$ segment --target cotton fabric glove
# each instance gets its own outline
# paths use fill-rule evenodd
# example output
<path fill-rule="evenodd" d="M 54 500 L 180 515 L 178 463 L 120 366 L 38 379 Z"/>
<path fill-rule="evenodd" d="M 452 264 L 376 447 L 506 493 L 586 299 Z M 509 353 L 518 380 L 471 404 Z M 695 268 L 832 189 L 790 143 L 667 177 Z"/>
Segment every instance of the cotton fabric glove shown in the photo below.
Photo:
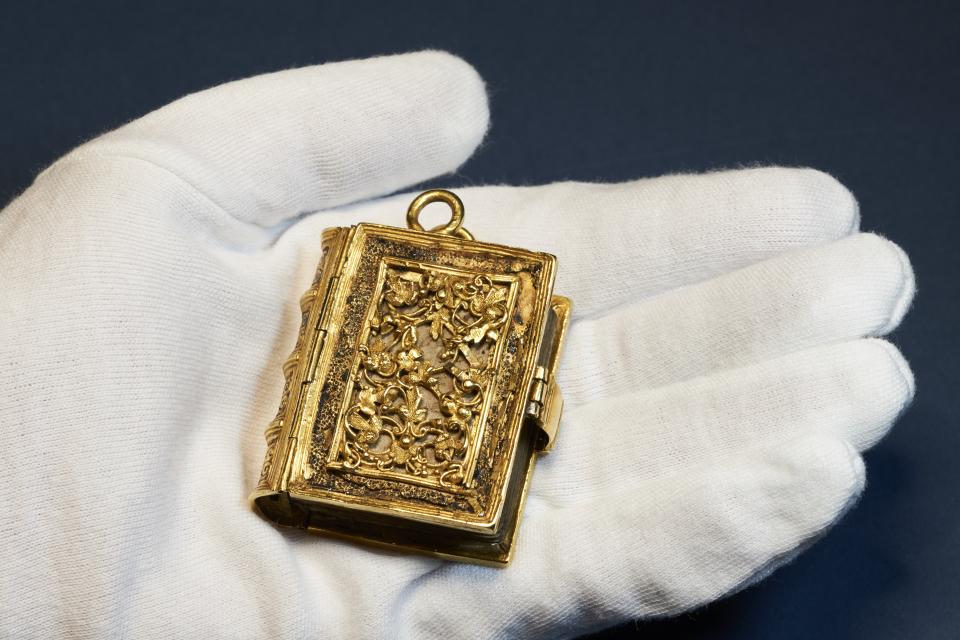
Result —
<path fill-rule="evenodd" d="M 769 573 L 822 533 L 848 509 L 865 487 L 861 452 L 881 438 L 914 395 L 912 375 L 900 353 L 880 337 L 898 325 L 914 294 L 912 271 L 904 252 L 883 238 L 861 232 L 855 199 L 830 176 L 808 169 L 763 168 L 603 184 L 460 188 L 470 230 L 480 239 L 554 252 L 560 265 L 556 291 L 572 297 L 575 312 L 560 376 L 567 403 L 556 450 L 540 462 L 534 476 L 512 566 L 499 570 L 380 551 L 275 527 L 257 517 L 246 503 L 264 455 L 263 431 L 276 409 L 282 386 L 280 365 L 293 346 L 299 320 L 297 301 L 317 265 L 322 228 L 368 221 L 400 225 L 411 194 L 379 197 L 456 169 L 485 136 L 488 114 L 484 85 L 471 66 L 445 53 L 422 53 L 291 70 L 235 82 L 190 96 L 77 148 L 46 171 L 0 215 L 0 493 L 6 514 L 0 525 L 0 635 L 15 637 L 411 637 L 565 637 L 633 618 L 673 615 L 736 591 Z"/>

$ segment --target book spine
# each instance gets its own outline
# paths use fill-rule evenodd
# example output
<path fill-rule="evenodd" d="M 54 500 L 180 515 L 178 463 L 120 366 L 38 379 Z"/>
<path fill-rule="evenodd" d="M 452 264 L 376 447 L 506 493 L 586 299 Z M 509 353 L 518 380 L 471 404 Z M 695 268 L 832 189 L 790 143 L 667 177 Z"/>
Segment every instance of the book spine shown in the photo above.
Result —
<path fill-rule="evenodd" d="M 322 319 L 318 316 L 323 310 L 323 302 L 329 294 L 329 289 L 342 261 L 342 239 L 348 229 L 342 228 L 331 228 L 324 232 L 321 246 L 322 254 L 312 284 L 300 299 L 301 323 L 296 342 L 290 355 L 283 364 L 282 368 L 285 381 L 280 404 L 276 416 L 264 432 L 267 450 L 255 493 L 280 490 L 281 479 L 285 476 L 291 426 L 298 417 L 298 408 L 304 375 Z"/>

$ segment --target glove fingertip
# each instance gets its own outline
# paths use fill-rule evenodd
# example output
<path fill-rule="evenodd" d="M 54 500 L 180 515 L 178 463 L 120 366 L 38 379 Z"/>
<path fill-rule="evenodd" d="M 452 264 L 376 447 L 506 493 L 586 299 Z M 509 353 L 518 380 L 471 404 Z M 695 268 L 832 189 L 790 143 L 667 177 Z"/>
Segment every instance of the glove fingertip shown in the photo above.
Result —
<path fill-rule="evenodd" d="M 426 50 L 412 55 L 420 57 L 429 68 L 436 81 L 436 86 L 446 86 L 443 95 L 450 97 L 444 105 L 441 136 L 444 140 L 444 146 L 452 151 L 451 157 L 456 163 L 456 168 L 469 158 L 482 141 L 489 127 L 490 114 L 488 97 L 485 83 L 476 69 L 465 60 L 449 52 L 441 50 Z M 435 99 L 435 96 L 426 96 L 427 99 Z"/>

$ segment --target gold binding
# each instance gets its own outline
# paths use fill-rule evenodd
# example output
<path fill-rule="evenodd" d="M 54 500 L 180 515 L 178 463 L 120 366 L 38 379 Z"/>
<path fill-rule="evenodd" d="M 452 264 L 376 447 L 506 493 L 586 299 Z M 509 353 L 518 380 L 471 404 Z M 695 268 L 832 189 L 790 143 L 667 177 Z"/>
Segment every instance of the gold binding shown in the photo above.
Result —
<path fill-rule="evenodd" d="M 535 459 L 554 448 L 564 404 L 556 378 L 571 307 L 570 299 L 552 294 L 556 259 L 548 254 L 475 241 L 463 225 L 465 207 L 458 196 L 443 189 L 417 195 L 407 211 L 407 230 L 364 223 L 323 232 L 323 256 L 312 285 L 301 299 L 302 322 L 294 350 L 283 366 L 285 384 L 279 410 L 266 432 L 267 450 L 260 480 L 250 499 L 258 512 L 273 522 L 392 549 L 494 566 L 505 566 L 511 558 Z M 448 205 L 451 220 L 426 231 L 418 219 L 423 209 L 434 201 Z"/>

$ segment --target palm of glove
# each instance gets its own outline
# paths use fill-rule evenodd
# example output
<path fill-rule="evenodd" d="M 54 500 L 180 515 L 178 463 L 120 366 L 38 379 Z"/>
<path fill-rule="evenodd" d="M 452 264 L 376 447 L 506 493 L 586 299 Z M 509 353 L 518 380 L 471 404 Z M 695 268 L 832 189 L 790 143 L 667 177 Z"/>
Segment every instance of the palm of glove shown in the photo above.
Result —
<path fill-rule="evenodd" d="M 560 184 L 531 188 L 463 188 L 468 226 L 479 239 L 551 251 L 560 258 L 557 291 L 573 298 L 576 311 L 559 380 L 568 402 L 557 447 L 536 470 L 513 566 L 497 570 L 385 553 L 273 527 L 252 515 L 244 499 L 257 478 L 264 449 L 262 434 L 276 407 L 282 383 L 280 365 L 292 346 L 299 319 L 295 302 L 313 276 L 322 228 L 367 221 L 401 225 L 408 194 L 348 205 L 452 170 L 468 157 L 487 129 L 483 85 L 470 67 L 445 54 L 425 53 L 291 71 L 228 85 L 187 98 L 70 153 L 0 215 L 0 266 L 5 294 L 0 304 L 0 435 L 6 460 L 0 472 L 10 514 L 0 555 L 5 570 L 0 619 L 8 632 L 218 636 L 391 635 L 571 635 L 628 618 L 675 613 L 715 599 L 765 575 L 836 520 L 864 488 L 861 451 L 881 437 L 913 395 L 911 372 L 895 348 L 877 338 L 897 325 L 913 295 L 912 271 L 902 251 L 879 237 L 859 233 L 856 203 L 833 179 L 814 171 L 770 168 L 604 185 Z"/>

